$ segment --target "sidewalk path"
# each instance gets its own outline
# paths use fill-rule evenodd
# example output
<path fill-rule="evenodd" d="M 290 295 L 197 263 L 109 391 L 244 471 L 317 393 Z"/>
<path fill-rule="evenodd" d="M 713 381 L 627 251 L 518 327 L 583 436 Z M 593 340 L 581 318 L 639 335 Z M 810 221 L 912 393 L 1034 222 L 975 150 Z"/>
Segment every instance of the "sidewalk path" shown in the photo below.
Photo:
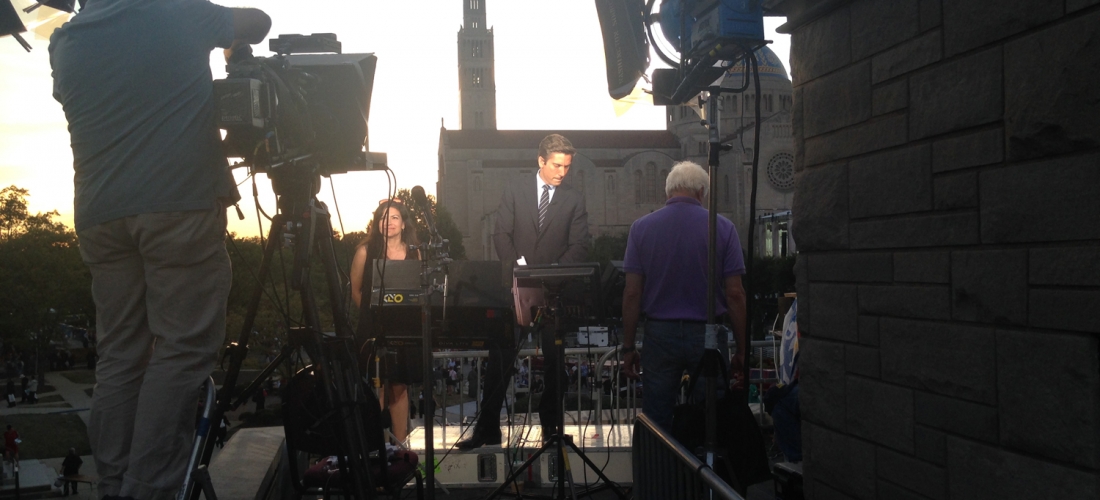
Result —
<path fill-rule="evenodd" d="M 20 403 L 14 408 L 8 408 L 6 404 L 0 404 L 0 416 L 10 415 L 37 414 L 76 413 L 87 426 L 89 418 L 91 399 L 85 391 L 94 386 L 90 384 L 78 384 L 71 381 L 60 372 L 47 372 L 44 377 L 46 384 L 54 387 L 57 391 L 45 394 L 59 394 L 70 408 L 61 408 L 51 403 L 32 404 Z"/>

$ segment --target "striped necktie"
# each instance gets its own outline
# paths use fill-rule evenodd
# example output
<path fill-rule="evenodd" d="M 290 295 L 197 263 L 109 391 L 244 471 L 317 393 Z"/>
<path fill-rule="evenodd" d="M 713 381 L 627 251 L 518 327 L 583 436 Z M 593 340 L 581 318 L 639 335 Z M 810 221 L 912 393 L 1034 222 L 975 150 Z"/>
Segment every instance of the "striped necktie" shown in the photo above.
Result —
<path fill-rule="evenodd" d="M 548 185 L 543 185 L 543 189 L 538 208 L 538 216 L 539 230 L 541 231 L 543 227 L 548 206 L 550 200 L 549 193 L 551 187 Z"/>

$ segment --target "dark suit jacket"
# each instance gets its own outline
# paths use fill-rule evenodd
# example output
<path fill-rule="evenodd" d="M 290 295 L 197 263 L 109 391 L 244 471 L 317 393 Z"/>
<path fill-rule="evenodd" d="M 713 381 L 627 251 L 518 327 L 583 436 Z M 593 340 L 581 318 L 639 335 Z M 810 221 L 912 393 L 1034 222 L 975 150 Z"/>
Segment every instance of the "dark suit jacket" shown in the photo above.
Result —
<path fill-rule="evenodd" d="M 556 188 L 548 208 L 542 232 L 538 228 L 538 201 L 536 181 L 533 176 L 525 175 L 505 185 L 496 221 L 493 238 L 495 248 L 501 261 L 515 262 L 520 256 L 524 256 L 527 264 L 577 263 L 586 261 L 591 238 L 589 234 L 586 209 L 583 194 L 564 184 Z"/>

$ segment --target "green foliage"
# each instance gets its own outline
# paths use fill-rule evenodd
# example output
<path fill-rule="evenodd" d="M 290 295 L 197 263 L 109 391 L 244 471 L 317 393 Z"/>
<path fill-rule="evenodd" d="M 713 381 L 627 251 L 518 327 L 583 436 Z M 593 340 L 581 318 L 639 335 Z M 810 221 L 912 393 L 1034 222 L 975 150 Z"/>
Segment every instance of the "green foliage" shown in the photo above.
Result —
<path fill-rule="evenodd" d="M 73 317 L 94 318 L 94 306 L 91 296 L 91 276 L 81 258 L 75 232 L 56 220 L 58 213 L 54 211 L 29 215 L 26 208 L 29 194 L 27 190 L 11 186 L 0 191 L 0 262 L 4 263 L 0 268 L 0 329 L 6 341 L 27 348 L 38 347 L 40 353 L 45 353 L 51 340 L 58 336 L 57 324 Z"/>
<path fill-rule="evenodd" d="M 443 205 L 438 205 L 434 196 L 427 195 L 426 200 L 434 216 L 438 231 L 444 239 L 450 240 L 450 257 L 455 260 L 462 260 L 466 258 L 462 235 L 448 210 Z M 395 198 L 403 200 L 416 221 L 417 229 L 417 236 L 421 242 L 427 242 L 429 234 L 424 215 L 426 209 L 415 202 L 409 189 L 399 189 Z"/>
<path fill-rule="evenodd" d="M 795 277 L 794 273 L 795 255 L 785 257 L 759 257 L 754 260 L 752 271 L 752 292 L 757 295 L 771 297 L 781 294 L 795 291 Z"/>
<path fill-rule="evenodd" d="M 587 259 L 591 262 L 598 262 L 605 268 L 614 260 L 624 260 L 628 236 L 627 231 L 614 234 L 605 234 L 595 237 Z"/>
<path fill-rule="evenodd" d="M 274 252 L 269 271 L 263 279 L 264 285 L 251 328 L 249 342 L 250 355 L 244 367 L 261 367 L 268 355 L 276 355 L 287 340 L 288 328 L 303 326 L 307 323 L 300 292 L 293 289 L 292 271 L 294 255 L 292 250 L 279 245 Z M 243 331 L 251 300 L 259 285 L 261 263 L 264 251 L 263 241 L 257 237 L 236 238 L 232 235 L 227 245 L 233 268 L 233 283 L 228 300 L 227 315 L 227 341 L 236 341 Z M 348 321 L 348 318 L 334 318 L 333 301 L 342 302 L 346 311 L 350 304 L 347 273 L 350 265 L 350 258 L 357 242 L 363 238 L 364 233 L 350 233 L 343 238 L 334 235 L 334 253 L 340 276 L 340 295 L 332 298 L 320 257 L 314 251 L 309 264 L 308 283 L 316 302 L 316 308 L 322 330 L 335 331 L 337 321 Z M 290 373 L 283 373 L 284 379 L 289 377 Z M 349 313 L 354 318 L 354 310 Z"/>

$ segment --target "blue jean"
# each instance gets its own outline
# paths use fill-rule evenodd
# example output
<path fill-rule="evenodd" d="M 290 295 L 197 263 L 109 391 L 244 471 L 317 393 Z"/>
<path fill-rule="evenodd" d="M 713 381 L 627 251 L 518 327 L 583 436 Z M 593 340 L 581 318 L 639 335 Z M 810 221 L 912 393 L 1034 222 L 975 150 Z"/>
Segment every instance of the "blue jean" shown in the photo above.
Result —
<path fill-rule="evenodd" d="M 681 390 L 681 381 L 685 370 L 691 375 L 695 374 L 704 354 L 706 324 L 674 321 L 650 321 L 645 322 L 644 338 L 642 354 L 643 413 L 667 430 L 671 431 L 673 410 Z M 718 336 L 719 348 L 728 371 L 728 356 L 727 335 L 721 331 Z M 705 394 L 705 383 L 701 381 L 695 384 L 693 395 L 696 401 L 703 401 Z"/>

